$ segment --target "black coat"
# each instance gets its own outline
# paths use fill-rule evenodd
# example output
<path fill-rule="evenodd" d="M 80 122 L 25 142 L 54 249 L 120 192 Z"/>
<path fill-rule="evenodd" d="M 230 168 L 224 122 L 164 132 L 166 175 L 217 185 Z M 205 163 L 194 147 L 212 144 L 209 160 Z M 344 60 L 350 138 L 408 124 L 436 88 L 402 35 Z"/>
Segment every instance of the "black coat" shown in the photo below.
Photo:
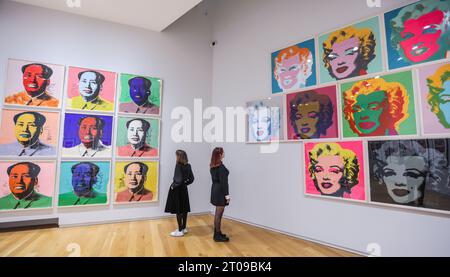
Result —
<path fill-rule="evenodd" d="M 187 186 L 194 182 L 194 178 L 193 173 L 190 164 L 182 165 L 184 164 L 177 163 L 175 169 L 173 181 L 169 189 L 165 210 L 165 212 L 174 214 L 178 214 L 190 212 L 190 206 Z"/>
<path fill-rule="evenodd" d="M 224 206 L 228 205 L 227 200 L 226 202 L 225 196 L 229 195 L 229 189 L 228 178 L 229 172 L 227 168 L 222 164 L 220 166 L 212 168 L 210 170 L 212 180 L 211 197 L 211 204 L 215 206 Z"/>

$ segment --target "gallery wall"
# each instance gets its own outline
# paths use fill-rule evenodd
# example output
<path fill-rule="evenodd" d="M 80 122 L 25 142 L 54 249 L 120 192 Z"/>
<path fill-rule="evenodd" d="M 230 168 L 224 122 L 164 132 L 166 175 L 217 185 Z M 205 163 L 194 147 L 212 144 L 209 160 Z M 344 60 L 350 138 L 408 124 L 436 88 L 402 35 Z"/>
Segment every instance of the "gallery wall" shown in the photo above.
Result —
<path fill-rule="evenodd" d="M 385 256 L 398 255 L 450 255 L 450 241 L 445 232 L 450 226 L 448 215 L 442 215 L 419 211 L 407 210 L 328 199 L 321 199 L 304 196 L 303 181 L 304 164 L 302 160 L 303 144 L 298 142 L 288 142 L 279 144 L 279 150 L 272 154 L 260 154 L 261 145 L 255 144 L 236 143 L 216 144 L 212 146 L 224 146 L 226 155 L 225 163 L 229 170 L 231 203 L 225 212 L 226 216 L 286 233 L 358 252 Z M 302 41 L 312 36 L 330 31 L 416 1 L 397 1 L 380 0 L 381 7 L 369 7 L 366 2 L 373 3 L 377 1 L 353 0 L 339 1 L 328 0 L 314 1 L 298 1 L 294 0 L 276 1 L 220 1 L 215 1 L 210 13 L 213 18 L 213 34 L 216 41 L 213 57 L 213 89 L 212 104 L 219 107 L 236 106 L 245 106 L 246 102 L 257 99 L 262 99 L 271 95 L 270 54 L 277 50 Z"/>
<path fill-rule="evenodd" d="M 55 208 L 48 210 L 29 210 L 0 212 L 0 222 L 59 217 L 61 225 L 66 225 L 140 219 L 167 216 L 164 210 L 168 189 L 172 181 L 175 162 L 175 151 L 180 148 L 187 151 L 197 181 L 190 187 L 191 209 L 195 214 L 209 211 L 209 173 L 207 169 L 207 162 L 210 152 L 209 145 L 198 143 L 174 143 L 169 135 L 174 121 L 170 119 L 171 110 L 178 106 L 185 106 L 192 110 L 194 98 L 202 98 L 205 106 L 210 104 L 210 94 L 212 75 L 212 51 L 209 45 L 211 30 L 209 18 L 204 16 L 202 5 L 194 9 L 172 25 L 162 33 L 155 32 L 40 8 L 0 0 L 0 35 L 3 39 L 0 49 L 0 95 L 3 99 L 8 59 L 10 58 L 99 69 L 104 70 L 159 77 L 163 80 L 162 103 L 162 117 L 159 190 L 158 202 L 117 205 L 110 204 L 106 206 L 90 207 Z M 196 72 L 191 71 L 193 63 L 197 68 Z"/>

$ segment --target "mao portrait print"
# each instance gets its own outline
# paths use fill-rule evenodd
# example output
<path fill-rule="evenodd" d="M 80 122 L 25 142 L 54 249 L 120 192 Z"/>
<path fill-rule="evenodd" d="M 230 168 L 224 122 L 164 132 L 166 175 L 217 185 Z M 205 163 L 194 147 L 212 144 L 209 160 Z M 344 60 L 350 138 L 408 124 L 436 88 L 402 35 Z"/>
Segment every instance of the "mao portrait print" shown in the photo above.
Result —
<path fill-rule="evenodd" d="M 113 117 L 111 116 L 87 114 L 78 114 L 66 113 L 64 123 L 64 135 L 62 143 L 63 147 L 62 152 L 62 157 L 73 157 L 94 158 L 111 157 L 112 153 L 111 147 L 112 139 L 112 127 Z"/>
<path fill-rule="evenodd" d="M 369 152 L 370 184 L 371 201 L 391 204 L 411 206 L 444 210 L 450 210 L 450 179 L 449 162 L 450 155 L 449 151 L 450 143 L 450 139 L 421 139 L 417 140 L 368 141 Z"/>
<path fill-rule="evenodd" d="M 360 141 L 353 141 L 351 142 L 333 142 L 305 143 L 305 193 L 311 195 L 318 195 L 357 200 L 366 201 L 365 191 L 363 143 Z"/>
<path fill-rule="evenodd" d="M 10 162 L 2 161 L 0 164 L 0 210 L 17 210 L 24 209 L 51 208 L 54 190 L 56 169 L 55 162 L 45 161 L 34 161 Z"/>
<path fill-rule="evenodd" d="M 417 134 L 413 86 L 411 71 L 405 71 L 347 83 L 341 84 L 343 126 L 343 137 L 361 137 L 382 136 L 405 135 L 413 135 Z"/>
<path fill-rule="evenodd" d="M 116 162 L 115 175 L 115 203 L 146 202 L 150 202 L 157 201 L 158 195 L 158 161 L 123 161 L 121 162 Z"/>
<path fill-rule="evenodd" d="M 62 65 L 57 65 L 45 63 L 10 59 L 8 62 L 8 73 L 6 83 L 6 89 L 4 103 L 10 105 L 16 105 L 34 107 L 59 108 L 60 106 L 64 82 L 64 77 L 65 67 Z"/>
<path fill-rule="evenodd" d="M 311 39 L 274 52 L 271 54 L 272 88 L 272 93 L 277 93 L 291 91 L 310 86 L 316 85 L 317 81 L 316 74 L 316 67 L 315 62 L 316 58 L 315 53 L 315 39 Z"/>
<path fill-rule="evenodd" d="M 59 187 L 58 207 L 71 206 L 99 205 L 108 203 L 108 196 L 110 169 L 110 162 L 102 161 L 88 162 L 81 161 L 77 162 L 61 162 L 61 171 Z"/>
<path fill-rule="evenodd" d="M 419 68 L 420 99 L 422 108 L 421 118 L 422 122 L 422 126 L 424 134 L 450 134 L 450 62 L 445 62 L 436 64 L 424 66 Z"/>
<path fill-rule="evenodd" d="M 330 86 L 295 93 L 287 94 L 286 99 L 286 105 L 287 109 L 286 113 L 287 121 L 287 131 L 289 140 L 313 139 L 326 138 L 338 138 L 338 123 L 336 109 L 337 105 L 336 86 Z"/>
<path fill-rule="evenodd" d="M 380 25 L 378 16 L 373 18 L 345 27 L 323 35 L 319 36 L 320 66 L 320 83 L 326 83 L 364 75 L 379 72 L 383 70 L 382 63 Z"/>
<path fill-rule="evenodd" d="M 156 118 L 121 117 L 119 116 L 117 130 L 117 146 L 116 150 L 117 156 L 122 157 L 136 158 L 145 157 L 159 157 L 159 138 L 160 120 Z"/>
<path fill-rule="evenodd" d="M 21 157 L 33 157 L 56 156 L 56 150 L 58 145 L 59 129 L 59 113 L 53 112 L 36 111 L 4 109 L 1 124 L 1 130 L 9 130 L 0 133 L 0 156 Z"/>
<path fill-rule="evenodd" d="M 284 132 L 281 124 L 282 106 L 282 97 L 271 97 L 273 98 L 247 102 L 247 142 L 263 142 L 276 141 L 280 139 Z"/>
<path fill-rule="evenodd" d="M 450 50 L 450 2 L 447 0 L 423 0 L 391 11 L 384 14 L 385 21 L 388 61 L 389 69 L 394 69 L 403 67 L 441 59 L 448 58 Z"/>
<path fill-rule="evenodd" d="M 113 112 L 114 108 L 116 88 L 116 73 L 107 71 L 74 67 L 69 67 L 67 87 L 67 95 L 68 99 L 66 105 L 67 109 L 83 110 L 96 111 Z"/>
<path fill-rule="evenodd" d="M 121 89 L 119 103 L 119 112 L 124 113 L 128 113 L 152 115 L 159 116 L 161 112 L 162 80 L 154 77 L 148 77 L 122 73 L 120 76 Z"/>

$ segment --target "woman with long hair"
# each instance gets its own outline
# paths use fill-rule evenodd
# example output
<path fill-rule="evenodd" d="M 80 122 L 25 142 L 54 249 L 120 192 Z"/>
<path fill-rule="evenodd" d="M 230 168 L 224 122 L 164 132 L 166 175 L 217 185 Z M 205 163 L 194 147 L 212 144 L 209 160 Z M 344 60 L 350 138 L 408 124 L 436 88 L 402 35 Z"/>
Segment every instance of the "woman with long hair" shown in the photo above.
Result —
<path fill-rule="evenodd" d="M 210 166 L 210 171 L 212 179 L 211 198 L 211 204 L 216 206 L 214 224 L 214 234 L 213 239 L 217 242 L 226 242 L 230 240 L 226 235 L 221 232 L 221 220 L 224 212 L 225 206 L 229 205 L 230 199 L 229 193 L 228 178 L 229 173 L 228 169 L 224 166 L 223 162 L 224 156 L 224 151 L 222 147 L 217 147 L 213 150 L 212 154 Z"/>
<path fill-rule="evenodd" d="M 186 152 L 182 150 L 176 150 L 176 164 L 173 182 L 170 187 L 165 208 L 165 212 L 173 214 L 176 214 L 178 226 L 178 229 L 170 233 L 170 235 L 176 237 L 180 237 L 187 233 L 186 225 L 187 223 L 187 215 L 190 210 L 190 206 L 187 186 L 194 182 L 194 178 L 190 164 L 189 164 Z"/>

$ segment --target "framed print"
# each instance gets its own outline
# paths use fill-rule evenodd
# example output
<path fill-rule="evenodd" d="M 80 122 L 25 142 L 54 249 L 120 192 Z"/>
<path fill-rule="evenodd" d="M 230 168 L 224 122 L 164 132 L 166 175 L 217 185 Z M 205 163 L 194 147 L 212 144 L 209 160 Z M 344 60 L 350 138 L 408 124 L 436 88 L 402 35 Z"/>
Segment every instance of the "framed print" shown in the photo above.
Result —
<path fill-rule="evenodd" d="M 116 88 L 116 73 L 102 70 L 81 68 L 77 67 L 69 67 L 68 71 L 67 94 L 67 98 L 66 109 L 112 112 L 114 111 Z"/>
<path fill-rule="evenodd" d="M 154 202 L 158 200 L 158 181 L 159 167 L 157 161 L 122 161 L 120 162 L 116 162 L 115 173 L 115 203 L 119 203 L 121 204 L 135 202 Z"/>
<path fill-rule="evenodd" d="M 450 135 L 450 62 L 447 62 L 420 67 L 418 70 L 418 75 L 420 91 L 420 99 L 422 111 L 421 116 L 422 128 L 424 135 L 430 135 L 439 134 Z"/>
<path fill-rule="evenodd" d="M 100 205 L 108 204 L 108 195 L 110 180 L 110 162 L 104 161 L 92 161 L 88 162 L 84 161 L 62 161 L 60 170 L 59 197 L 58 206 L 60 207 L 77 206 Z"/>
<path fill-rule="evenodd" d="M 319 68 L 321 84 L 379 72 L 383 71 L 383 65 L 379 17 L 377 16 L 361 22 L 341 28 L 319 36 L 319 54 L 320 64 Z"/>
<path fill-rule="evenodd" d="M 124 113 L 140 114 L 160 116 L 161 112 L 162 82 L 162 80 L 158 78 L 120 73 L 120 87 L 119 112 Z"/>
<path fill-rule="evenodd" d="M 61 100 L 64 83 L 65 66 L 46 63 L 9 59 L 8 63 L 6 85 L 6 90 L 4 96 L 4 103 L 7 105 L 14 105 L 34 107 L 56 108 L 60 108 L 61 104 Z"/>
<path fill-rule="evenodd" d="M 0 161 L 0 211 L 9 210 L 37 209 L 52 208 L 52 201 L 54 193 L 56 169 L 55 162 L 51 161 Z"/>
<path fill-rule="evenodd" d="M 299 43 L 274 52 L 271 55 L 272 94 L 277 93 L 291 91 L 306 87 L 313 86 L 317 84 L 316 71 L 316 67 L 315 63 L 316 59 L 315 48 L 315 40 L 313 38 Z"/>
<path fill-rule="evenodd" d="M 366 201 L 365 188 L 364 155 L 363 141 L 348 141 L 346 142 L 308 142 L 304 144 L 305 172 L 305 195 L 315 195 L 339 198 L 343 199 L 361 201 Z"/>
<path fill-rule="evenodd" d="M 405 206 L 450 211 L 450 174 L 449 167 L 450 155 L 449 151 L 450 147 L 450 139 L 420 139 L 416 140 L 402 140 L 368 141 L 370 176 L 370 197 L 372 202 L 383 203 L 401 206 Z"/>
<path fill-rule="evenodd" d="M 1 130 L 10 130 L 0 132 L 0 157 L 4 156 L 17 157 L 42 157 L 46 156 L 53 157 L 57 155 L 57 149 L 59 142 L 59 132 L 60 112 L 55 112 L 22 110 L 4 109 L 1 120 Z"/>
<path fill-rule="evenodd" d="M 449 23 L 450 2 L 447 0 L 423 0 L 388 12 L 384 14 L 387 53 L 389 69 L 395 69 L 437 60 L 449 57 L 450 47 L 450 32 Z"/>
<path fill-rule="evenodd" d="M 286 108 L 287 128 L 288 140 L 316 139 L 325 138 L 338 138 L 337 96 L 336 87 L 334 84 L 333 86 L 324 87 L 292 93 L 286 95 Z"/>
<path fill-rule="evenodd" d="M 104 115 L 84 114 L 66 113 L 64 123 L 64 134 L 62 143 L 63 147 L 62 152 L 62 157 L 79 158 L 106 158 L 111 157 L 112 153 L 111 147 L 112 139 L 113 117 Z"/>
<path fill-rule="evenodd" d="M 343 138 L 356 137 L 380 137 L 410 135 L 417 135 L 414 93 L 413 88 L 412 75 L 411 71 L 405 71 L 396 73 L 388 74 L 367 79 L 345 83 L 341 84 L 342 118 Z"/>
<path fill-rule="evenodd" d="M 134 158 L 145 157 L 151 157 L 155 158 L 159 156 L 159 138 L 160 120 L 156 118 L 128 117 L 118 117 L 116 149 L 117 156 L 122 157 Z"/>
<path fill-rule="evenodd" d="M 272 97 L 265 99 L 255 101 L 247 102 L 247 142 L 265 142 L 282 140 L 283 138 L 284 130 L 281 116 L 283 112 L 282 96 Z"/>

